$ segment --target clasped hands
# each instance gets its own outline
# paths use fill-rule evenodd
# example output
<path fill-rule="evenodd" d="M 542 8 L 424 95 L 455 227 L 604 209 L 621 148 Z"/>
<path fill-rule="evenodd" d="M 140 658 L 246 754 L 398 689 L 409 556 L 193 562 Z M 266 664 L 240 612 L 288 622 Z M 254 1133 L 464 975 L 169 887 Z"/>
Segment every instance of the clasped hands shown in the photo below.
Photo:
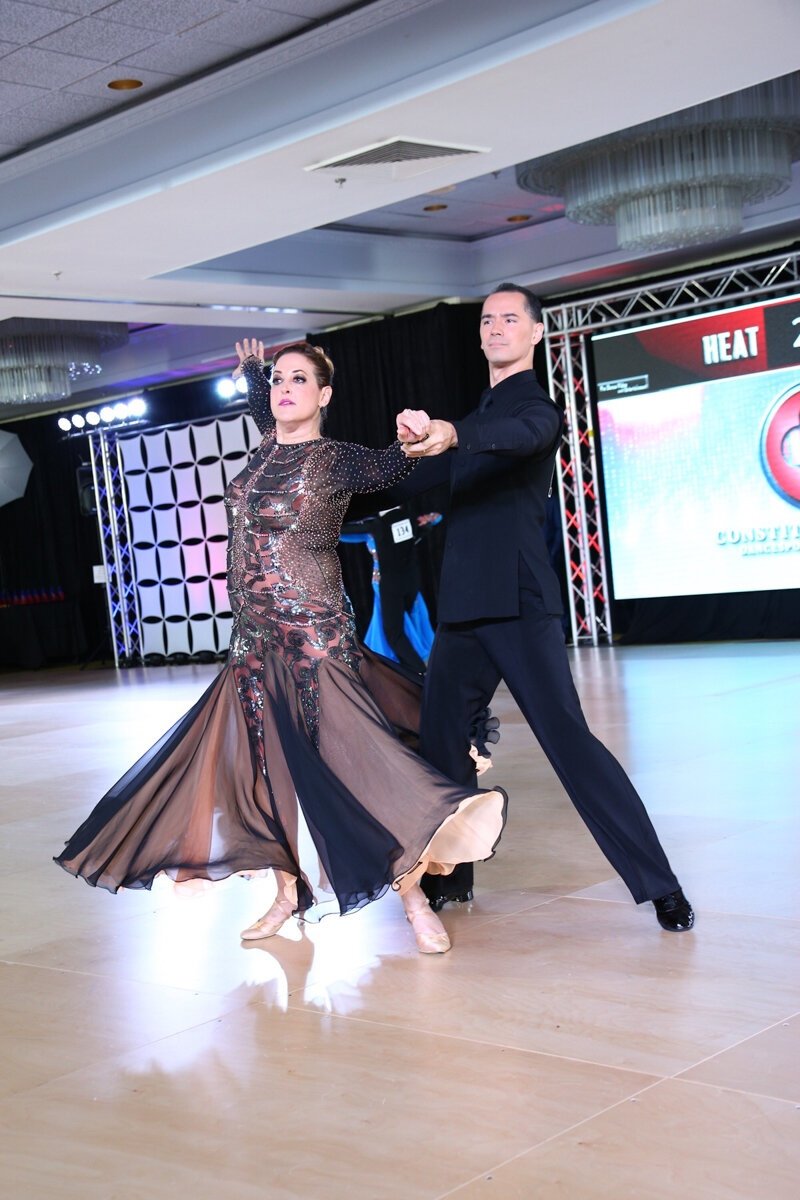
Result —
<path fill-rule="evenodd" d="M 422 410 L 404 409 L 397 417 L 397 438 L 403 445 L 403 452 L 409 457 L 414 458 L 438 455 L 457 445 L 457 433 L 452 423 L 437 419 L 432 419 Z"/>

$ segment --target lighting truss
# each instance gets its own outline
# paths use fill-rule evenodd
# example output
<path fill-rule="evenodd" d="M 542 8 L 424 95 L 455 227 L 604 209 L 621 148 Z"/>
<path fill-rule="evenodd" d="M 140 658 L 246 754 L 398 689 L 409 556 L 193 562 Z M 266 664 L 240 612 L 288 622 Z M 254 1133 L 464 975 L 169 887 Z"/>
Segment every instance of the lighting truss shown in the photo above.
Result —
<path fill-rule="evenodd" d="M 99 535 L 105 570 L 105 588 L 115 666 L 127 666 L 142 661 L 141 642 L 141 623 L 132 560 L 132 542 L 123 473 L 118 448 L 118 438 L 114 431 L 99 428 L 88 436 L 96 501 Z"/>

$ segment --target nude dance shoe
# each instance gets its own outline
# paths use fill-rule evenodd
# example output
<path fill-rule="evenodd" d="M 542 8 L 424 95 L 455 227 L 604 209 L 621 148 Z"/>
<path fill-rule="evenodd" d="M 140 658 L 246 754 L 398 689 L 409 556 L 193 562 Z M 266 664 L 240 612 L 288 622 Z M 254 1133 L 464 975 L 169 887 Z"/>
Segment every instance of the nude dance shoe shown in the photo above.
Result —
<path fill-rule="evenodd" d="M 283 895 L 276 899 L 265 915 L 241 932 L 240 937 L 244 941 L 264 939 L 275 935 L 292 915 L 296 906 L 296 899 Z"/>
<path fill-rule="evenodd" d="M 427 903 L 411 911 L 406 910 L 406 917 L 412 927 L 419 952 L 425 954 L 438 954 L 445 953 L 451 949 L 451 943 L 447 932 L 439 919 Z"/>

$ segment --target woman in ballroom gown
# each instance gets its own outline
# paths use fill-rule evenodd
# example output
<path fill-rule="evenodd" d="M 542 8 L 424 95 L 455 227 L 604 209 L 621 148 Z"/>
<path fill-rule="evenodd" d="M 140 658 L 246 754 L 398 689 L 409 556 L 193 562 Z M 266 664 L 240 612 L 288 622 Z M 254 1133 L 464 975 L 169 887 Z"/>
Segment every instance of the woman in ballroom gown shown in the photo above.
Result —
<path fill-rule="evenodd" d="M 417 883 L 423 872 L 448 874 L 456 863 L 491 858 L 505 820 L 506 796 L 500 791 L 468 791 L 443 776 L 414 752 L 422 687 L 358 642 L 335 548 L 351 494 L 385 489 L 414 469 L 399 443 L 378 451 L 322 436 L 322 415 L 331 397 L 332 363 L 320 349 L 303 342 L 282 349 L 273 360 L 271 381 L 265 376 L 263 344 L 246 340 L 236 348 L 249 390 L 250 410 L 264 438 L 245 469 L 228 486 L 225 498 L 229 524 L 228 585 L 234 625 L 226 665 L 201 698 L 107 793 L 54 861 L 92 885 L 110 889 L 148 887 L 162 871 L 177 882 L 274 869 L 278 895 L 268 912 L 240 935 L 247 940 L 272 936 L 292 914 L 314 919 L 328 911 L 344 913 L 360 908 L 392 887 L 400 893 L 420 951 L 439 954 L 450 948 L 448 936 Z"/>

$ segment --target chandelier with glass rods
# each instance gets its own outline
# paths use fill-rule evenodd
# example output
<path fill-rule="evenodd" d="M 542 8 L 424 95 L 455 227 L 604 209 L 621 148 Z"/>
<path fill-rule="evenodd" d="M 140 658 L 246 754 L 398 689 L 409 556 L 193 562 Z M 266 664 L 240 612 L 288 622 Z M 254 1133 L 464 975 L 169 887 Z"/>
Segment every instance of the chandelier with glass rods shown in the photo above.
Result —
<path fill-rule="evenodd" d="M 63 400 L 70 396 L 73 383 L 87 376 L 99 375 L 102 370 L 100 359 L 102 353 L 123 345 L 128 341 L 128 327 L 123 324 L 15 319 L 0 322 L 0 404 L 25 404 Z"/>
<path fill-rule="evenodd" d="M 792 164 L 800 155 L 800 76 L 800 71 L 517 166 L 517 183 L 525 190 L 564 197 L 566 218 L 581 224 L 616 224 L 618 245 L 623 249 L 652 250 L 686 246 L 730 237 L 742 231 L 743 205 L 759 202 L 786 189 L 791 181 Z"/>

